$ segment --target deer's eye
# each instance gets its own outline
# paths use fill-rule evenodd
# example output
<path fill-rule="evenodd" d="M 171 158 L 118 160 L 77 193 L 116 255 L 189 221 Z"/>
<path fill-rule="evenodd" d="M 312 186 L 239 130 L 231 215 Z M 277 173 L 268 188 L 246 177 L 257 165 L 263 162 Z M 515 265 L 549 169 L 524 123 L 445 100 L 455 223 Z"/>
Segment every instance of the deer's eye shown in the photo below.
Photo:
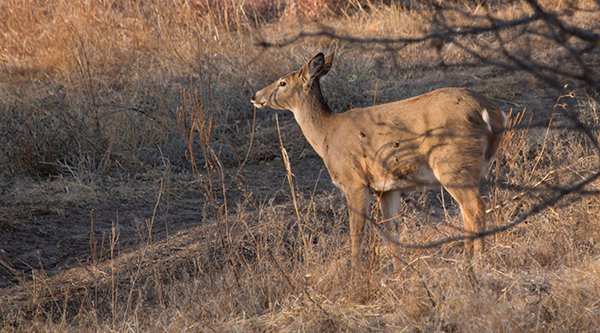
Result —
<path fill-rule="evenodd" d="M 281 87 L 286 86 L 287 83 L 284 81 L 280 81 L 279 86 Z"/>

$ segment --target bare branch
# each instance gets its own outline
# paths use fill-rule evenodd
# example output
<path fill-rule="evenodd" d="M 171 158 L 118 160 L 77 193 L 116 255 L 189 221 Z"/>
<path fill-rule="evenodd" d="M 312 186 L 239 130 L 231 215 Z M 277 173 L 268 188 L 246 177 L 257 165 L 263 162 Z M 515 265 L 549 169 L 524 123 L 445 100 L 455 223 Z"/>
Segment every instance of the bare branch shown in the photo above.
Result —
<path fill-rule="evenodd" d="M 489 32 L 525 25 L 540 20 L 540 15 L 533 15 L 512 20 L 498 20 L 495 25 L 489 25 L 473 27 L 466 29 L 460 26 L 449 29 L 445 31 L 435 31 L 420 37 L 382 38 L 372 37 L 374 38 L 363 38 L 336 33 L 333 29 L 325 29 L 313 32 L 301 30 L 297 35 L 279 42 L 258 41 L 257 45 L 265 48 L 278 47 L 283 47 L 298 42 L 303 39 L 313 37 L 327 37 L 347 42 L 365 44 L 377 44 L 381 45 L 388 44 L 412 44 L 426 41 L 437 38 L 446 38 L 456 36 L 474 36 Z"/>
<path fill-rule="evenodd" d="M 414 244 L 402 243 L 389 239 L 387 240 L 393 242 L 398 246 L 415 249 L 424 249 L 436 247 L 445 244 L 453 242 L 460 241 L 467 239 L 474 239 L 483 237 L 505 231 L 524 222 L 530 217 L 534 216 L 548 208 L 549 208 L 555 205 L 566 196 L 577 193 L 577 197 L 573 198 L 573 202 L 582 198 L 586 192 L 590 195 L 597 195 L 598 191 L 583 191 L 583 188 L 600 178 L 600 172 L 597 172 L 571 187 L 562 189 L 556 194 L 531 207 L 528 211 L 522 214 L 511 223 L 488 230 L 472 235 L 464 235 L 453 237 L 445 238 L 438 241 L 430 242 L 423 244 Z"/>

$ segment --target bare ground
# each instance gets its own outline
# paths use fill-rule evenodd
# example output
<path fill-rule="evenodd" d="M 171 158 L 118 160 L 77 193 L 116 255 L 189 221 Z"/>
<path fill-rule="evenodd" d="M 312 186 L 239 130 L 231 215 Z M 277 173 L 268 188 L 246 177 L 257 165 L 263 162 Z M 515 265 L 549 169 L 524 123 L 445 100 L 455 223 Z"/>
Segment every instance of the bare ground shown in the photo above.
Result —
<path fill-rule="evenodd" d="M 37 182 L 16 181 L 6 186 L 0 199 L 0 247 L 4 266 L 0 267 L 0 289 L 19 283 L 20 279 L 28 280 L 32 270 L 43 269 L 50 277 L 58 272 L 88 264 L 94 259 L 105 260 L 109 255 L 109 241 L 112 228 L 117 228 L 119 236 L 118 253 L 134 251 L 147 239 L 148 230 L 146 222 L 153 221 L 151 233 L 155 242 L 183 230 L 199 226 L 201 222 L 207 208 L 206 201 L 194 177 L 190 175 L 175 175 L 170 181 L 167 198 L 158 198 L 161 180 L 146 180 L 152 175 L 146 175 L 125 184 L 114 182 L 93 188 L 84 187 L 72 180 L 58 178 Z M 288 200 L 287 195 L 275 193 L 287 186 L 284 169 L 281 160 L 249 166 L 244 169 L 249 188 L 259 200 L 274 199 L 280 201 Z M 317 176 L 321 173 L 317 193 L 335 190 L 320 159 L 313 156 L 299 160 L 294 168 L 299 190 L 306 192 L 313 189 Z M 228 194 L 231 210 L 235 210 L 236 199 L 242 198 L 242 193 L 229 189 Z M 96 259 L 92 256 L 94 236 L 96 244 Z M 77 194 L 69 194 L 69 187 L 74 187 Z M 239 169 L 231 168 L 231 175 L 235 175 Z"/>

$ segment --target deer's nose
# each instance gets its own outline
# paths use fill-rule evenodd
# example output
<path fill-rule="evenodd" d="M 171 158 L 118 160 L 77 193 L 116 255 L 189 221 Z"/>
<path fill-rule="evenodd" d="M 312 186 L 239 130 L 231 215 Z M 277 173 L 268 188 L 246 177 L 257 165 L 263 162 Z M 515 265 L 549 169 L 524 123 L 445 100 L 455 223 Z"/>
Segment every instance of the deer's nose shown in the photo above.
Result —
<path fill-rule="evenodd" d="M 256 94 L 254 92 L 251 96 L 251 101 L 254 101 L 255 99 Z"/>

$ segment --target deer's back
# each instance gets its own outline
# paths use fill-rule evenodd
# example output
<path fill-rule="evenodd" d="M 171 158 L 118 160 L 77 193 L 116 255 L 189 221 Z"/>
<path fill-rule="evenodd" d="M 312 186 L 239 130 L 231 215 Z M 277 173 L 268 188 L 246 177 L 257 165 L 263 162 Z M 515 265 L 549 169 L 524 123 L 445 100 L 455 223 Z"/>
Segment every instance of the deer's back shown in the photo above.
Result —
<path fill-rule="evenodd" d="M 405 100 L 364 108 L 354 109 L 336 116 L 336 125 L 331 128 L 327 140 L 328 151 L 324 157 L 325 162 L 334 180 L 347 174 L 361 175 L 368 183 L 387 177 L 392 173 L 399 179 L 407 178 L 409 184 L 411 176 L 422 177 L 422 182 L 431 180 L 430 168 L 432 156 L 459 154 L 463 157 L 466 168 L 481 160 L 483 147 L 482 136 L 491 133 L 490 128 L 483 118 L 482 113 L 485 109 L 492 120 L 502 117 L 501 112 L 495 104 L 476 92 L 461 88 L 444 88 Z"/>

